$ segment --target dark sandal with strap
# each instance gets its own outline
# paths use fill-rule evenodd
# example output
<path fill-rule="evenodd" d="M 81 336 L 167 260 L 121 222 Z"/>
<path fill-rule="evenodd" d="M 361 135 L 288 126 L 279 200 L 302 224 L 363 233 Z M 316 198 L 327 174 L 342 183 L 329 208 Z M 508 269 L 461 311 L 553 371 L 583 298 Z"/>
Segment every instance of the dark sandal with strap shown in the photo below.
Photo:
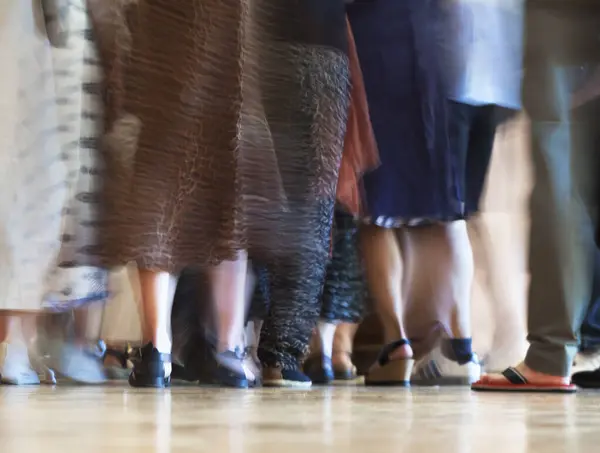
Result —
<path fill-rule="evenodd" d="M 515 367 L 509 367 L 500 374 L 507 380 L 491 379 L 487 376 L 483 376 L 480 380 L 471 386 L 472 390 L 486 392 L 532 392 L 555 393 L 575 393 L 577 388 L 574 384 L 531 384 Z"/>
<path fill-rule="evenodd" d="M 305 361 L 303 365 L 303 371 L 311 380 L 313 384 L 320 385 L 327 385 L 334 381 L 334 374 L 331 361 L 331 358 L 324 356 L 320 353 L 309 356 Z"/>
<path fill-rule="evenodd" d="M 334 350 L 332 358 L 338 355 L 345 355 L 348 359 L 351 365 L 350 368 L 332 365 L 334 374 L 334 379 L 342 381 L 350 381 L 355 380 L 358 376 L 356 367 L 353 363 L 352 358 L 352 353 L 347 351 L 339 350 Z"/>
<path fill-rule="evenodd" d="M 170 376 L 166 376 L 164 366 L 166 364 L 171 363 L 171 354 L 161 353 L 156 349 L 152 343 L 149 343 L 141 349 L 141 360 L 135 363 L 134 368 L 129 377 L 129 383 L 132 387 L 163 388 L 170 386 Z"/>
<path fill-rule="evenodd" d="M 410 386 L 410 380 L 414 363 L 413 357 L 390 360 L 390 356 L 394 351 L 403 346 L 410 345 L 410 341 L 406 339 L 401 339 L 384 346 L 380 353 L 379 357 L 377 361 L 378 366 L 371 369 L 365 377 L 365 385 L 374 386 Z"/>
<path fill-rule="evenodd" d="M 108 378 L 112 380 L 126 380 L 131 372 L 129 364 L 132 358 L 130 355 L 131 347 L 127 346 L 126 348 L 120 349 L 106 348 L 102 357 L 103 364 Z"/>
<path fill-rule="evenodd" d="M 115 349 L 110 347 L 106 347 L 102 355 L 103 362 L 104 361 L 109 358 L 115 359 L 123 369 L 128 369 L 128 363 L 134 355 L 133 348 L 129 345 L 128 345 L 121 349 Z"/>

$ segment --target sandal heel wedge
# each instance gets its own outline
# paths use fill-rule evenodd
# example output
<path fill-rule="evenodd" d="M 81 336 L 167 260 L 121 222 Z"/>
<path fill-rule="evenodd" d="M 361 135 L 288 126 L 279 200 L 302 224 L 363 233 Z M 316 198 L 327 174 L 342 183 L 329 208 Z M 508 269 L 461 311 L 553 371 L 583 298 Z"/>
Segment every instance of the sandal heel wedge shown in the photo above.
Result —
<path fill-rule="evenodd" d="M 410 381 L 415 361 L 411 358 L 392 360 L 386 364 L 371 371 L 365 376 L 365 385 L 370 386 L 389 386 L 410 387 Z"/>
<path fill-rule="evenodd" d="M 384 346 L 380 353 L 377 361 L 377 365 L 370 370 L 365 377 L 365 385 L 370 386 L 386 386 L 409 387 L 415 361 L 413 357 L 390 359 L 391 354 L 398 349 L 405 346 L 410 346 L 410 341 L 406 339 L 400 339 Z"/>

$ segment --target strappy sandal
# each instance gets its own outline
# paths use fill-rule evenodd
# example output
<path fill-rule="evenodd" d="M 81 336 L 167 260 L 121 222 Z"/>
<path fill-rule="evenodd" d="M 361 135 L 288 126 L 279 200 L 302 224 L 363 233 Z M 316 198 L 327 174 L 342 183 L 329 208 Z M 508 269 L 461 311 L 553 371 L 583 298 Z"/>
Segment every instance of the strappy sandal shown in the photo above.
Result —
<path fill-rule="evenodd" d="M 304 373 L 310 378 L 313 384 L 322 385 L 330 384 L 334 379 L 334 373 L 331 360 L 332 359 L 319 353 L 311 355 L 304 361 L 303 368 Z"/>
<path fill-rule="evenodd" d="M 131 368 L 133 364 L 133 357 L 135 353 L 133 349 L 129 344 L 122 349 L 115 349 L 110 347 L 106 347 L 102 359 L 105 371 L 109 379 L 114 380 L 118 380 L 127 379 L 131 371 Z"/>
<path fill-rule="evenodd" d="M 332 357 L 336 355 L 345 355 L 348 359 L 351 365 L 349 368 L 336 366 L 332 365 L 335 380 L 348 381 L 357 379 L 358 375 L 357 369 L 352 360 L 352 353 L 345 351 L 340 350 L 336 351 L 334 349 Z"/>
<path fill-rule="evenodd" d="M 525 392 L 548 393 L 576 393 L 577 387 L 573 384 L 531 384 L 515 367 L 509 367 L 500 374 L 506 379 L 506 381 L 491 379 L 487 376 L 482 376 L 482 378 L 471 386 L 472 390 L 483 392 Z"/>
<path fill-rule="evenodd" d="M 410 341 L 406 339 L 401 339 L 384 346 L 380 353 L 379 357 L 377 361 L 378 366 L 371 369 L 365 377 L 365 385 L 372 386 L 410 386 L 410 382 L 414 361 L 413 357 L 394 359 L 390 359 L 390 355 L 399 348 L 410 344 Z"/>
<path fill-rule="evenodd" d="M 249 375 L 248 381 L 249 387 L 257 387 L 261 385 L 262 381 L 262 366 L 258 358 L 254 347 L 246 347 L 244 351 L 244 366 L 247 375 L 251 373 L 251 378 Z"/>

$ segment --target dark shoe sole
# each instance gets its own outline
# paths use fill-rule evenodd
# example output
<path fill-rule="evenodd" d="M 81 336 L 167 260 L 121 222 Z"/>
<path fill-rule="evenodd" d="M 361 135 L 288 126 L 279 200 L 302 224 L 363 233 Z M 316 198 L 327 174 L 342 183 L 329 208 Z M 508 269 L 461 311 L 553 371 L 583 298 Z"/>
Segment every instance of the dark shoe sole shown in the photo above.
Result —
<path fill-rule="evenodd" d="M 171 383 L 170 377 L 145 377 L 139 378 L 132 372 L 129 377 L 128 381 L 130 386 L 134 388 L 166 388 L 170 387 Z"/>
<path fill-rule="evenodd" d="M 246 389 L 250 387 L 250 384 L 246 377 L 238 374 L 224 367 L 218 367 L 215 371 L 214 381 L 213 383 L 220 386 L 232 388 Z"/>
<path fill-rule="evenodd" d="M 352 371 L 348 370 L 343 370 L 345 371 L 334 371 L 334 380 L 343 381 L 352 381 L 358 378 L 358 375 Z"/>

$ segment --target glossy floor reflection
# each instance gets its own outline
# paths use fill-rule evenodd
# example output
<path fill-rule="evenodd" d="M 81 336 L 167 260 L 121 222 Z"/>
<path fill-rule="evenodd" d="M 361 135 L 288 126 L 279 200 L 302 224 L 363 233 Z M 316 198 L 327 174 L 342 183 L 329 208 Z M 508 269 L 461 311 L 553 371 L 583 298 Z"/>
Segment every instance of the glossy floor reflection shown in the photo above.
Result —
<path fill-rule="evenodd" d="M 583 393 L 576 395 L 531 395 L 473 394 L 465 389 L 370 389 L 362 387 L 338 387 L 308 391 L 274 390 L 239 391 L 190 387 L 176 388 L 169 391 L 134 390 L 123 386 L 110 386 L 98 388 L 84 387 L 36 388 L 0 387 L 0 453 L 106 452 L 123 453 L 211 452 L 218 453 L 301 453 L 333 452 L 388 453 L 463 453 L 600 452 L 600 393 Z"/>

